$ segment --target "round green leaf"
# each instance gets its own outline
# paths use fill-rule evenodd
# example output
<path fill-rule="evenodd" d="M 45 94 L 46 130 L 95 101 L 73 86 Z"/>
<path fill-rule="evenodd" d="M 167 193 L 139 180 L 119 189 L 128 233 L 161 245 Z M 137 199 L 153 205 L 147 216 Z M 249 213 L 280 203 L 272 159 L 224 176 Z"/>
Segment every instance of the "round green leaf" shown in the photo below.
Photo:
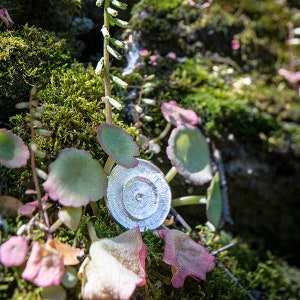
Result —
<path fill-rule="evenodd" d="M 199 185 L 203 184 L 209 181 L 212 177 L 210 163 L 210 157 L 208 145 L 204 136 L 199 129 L 200 128 L 189 126 L 181 126 L 172 130 L 168 143 L 167 152 L 168 157 L 171 161 L 172 165 L 176 168 L 177 172 L 193 183 Z"/>
<path fill-rule="evenodd" d="M 48 193 L 50 198 L 54 200 L 58 200 L 60 204 L 67 206 L 78 207 L 88 204 L 91 201 L 97 201 L 105 195 L 107 186 L 107 177 L 103 169 L 97 160 L 93 159 L 90 153 L 84 150 L 80 150 L 75 148 L 68 148 L 61 151 L 55 161 L 50 166 L 50 170 L 47 179 L 43 185 L 44 189 Z"/>
<path fill-rule="evenodd" d="M 5 129 L 0 129 L 0 163 L 9 168 L 18 168 L 25 165 L 29 157 L 29 152 L 28 148 L 24 143 L 22 139 L 10 131 Z"/>
<path fill-rule="evenodd" d="M 118 164 L 126 168 L 132 168 L 138 166 L 138 160 L 134 156 L 139 156 L 139 149 L 137 145 L 129 134 L 121 128 L 113 124 L 103 123 L 98 127 L 97 132 L 97 136 L 100 144 L 103 149 L 106 153 L 114 158 Z"/>

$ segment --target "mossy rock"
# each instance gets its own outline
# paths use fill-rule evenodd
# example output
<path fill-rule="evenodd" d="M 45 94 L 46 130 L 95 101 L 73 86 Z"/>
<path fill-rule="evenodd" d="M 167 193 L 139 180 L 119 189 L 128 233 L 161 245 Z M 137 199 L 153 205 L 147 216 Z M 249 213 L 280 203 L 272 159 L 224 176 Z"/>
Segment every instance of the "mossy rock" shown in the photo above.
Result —
<path fill-rule="evenodd" d="M 43 128 L 51 132 L 50 136 L 42 136 L 36 133 L 35 142 L 39 149 L 46 153 L 46 157 L 42 159 L 37 157 L 37 161 L 40 168 L 47 172 L 49 164 L 54 161 L 60 150 L 71 147 L 86 150 L 104 166 L 107 156 L 101 148 L 97 139 L 97 128 L 101 123 L 105 121 L 105 104 L 101 99 L 104 94 L 103 78 L 96 75 L 92 67 L 86 68 L 82 63 L 73 63 L 70 68 L 66 67 L 54 70 L 49 78 L 50 83 L 43 89 L 39 90 L 37 97 L 40 103 L 45 109 L 40 119 Z M 20 196 L 32 183 L 29 165 L 24 172 L 24 168 L 8 171 L 8 178 L 10 194 Z M 10 119 L 10 126 L 14 128 L 14 132 L 22 137 L 26 144 L 30 144 L 30 134 L 29 129 L 26 124 L 29 122 L 29 114 L 25 112 L 16 115 Z M 126 130 L 134 137 L 136 136 L 136 130 L 132 127 L 123 124 L 115 110 L 113 122 Z"/>
<path fill-rule="evenodd" d="M 23 27 L 16 28 L 9 30 L 0 30 L 0 37 L 1 42 L 0 49 L 0 85 L 3 87 L 0 92 L 0 112 L 1 110 L 0 122 L 7 121 L 7 118 L 16 112 L 15 108 L 15 104 L 19 102 L 28 101 L 30 88 L 31 89 L 32 85 L 36 85 L 40 88 L 44 88 L 49 81 L 51 71 L 66 65 L 70 64 L 72 60 L 70 52 L 65 40 L 60 40 L 54 34 L 47 31 L 43 31 L 36 27 L 29 27 L 26 25 Z"/>
<path fill-rule="evenodd" d="M 208 227 L 199 225 L 189 233 L 192 238 L 206 247 L 210 251 L 216 250 L 230 243 L 235 243 L 236 245 L 220 253 L 216 257 L 218 264 L 207 276 L 206 281 L 199 282 L 188 276 L 183 287 L 176 289 L 172 287 L 171 280 L 172 276 L 171 267 L 162 261 L 164 246 L 164 241 L 150 231 L 144 232 L 142 237 L 148 248 L 148 254 L 146 260 L 147 281 L 145 286 L 137 288 L 131 299 L 199 299 L 244 300 L 248 299 L 247 292 L 257 299 L 275 300 L 286 299 L 295 300 L 299 298 L 300 288 L 300 270 L 289 266 L 283 261 L 275 257 L 269 252 L 259 252 L 252 249 L 246 243 L 239 241 L 224 231 L 217 234 L 210 231 Z M 23 265 L 15 270 L 1 266 L 2 280 L 0 286 L 4 290 L 3 296 L 7 299 L 40 299 L 39 294 L 42 289 L 37 287 L 21 278 Z M 64 242 L 70 241 L 78 247 L 89 248 L 90 242 L 88 238 L 87 223 L 91 217 L 85 214 L 77 231 L 73 232 L 62 227 L 55 232 L 53 237 Z M 99 237 L 111 238 L 122 233 L 125 230 L 115 223 L 103 203 L 99 203 L 99 213 L 95 219 L 95 229 Z M 66 290 L 68 298 L 80 299 L 80 280 L 74 288 Z M 19 225 L 18 220 L 10 219 L 8 224 L 9 228 L 9 235 L 13 234 Z M 224 268 L 231 272 L 238 282 L 243 286 L 244 290 L 227 275 Z M 78 270 L 80 266 L 74 266 Z"/>

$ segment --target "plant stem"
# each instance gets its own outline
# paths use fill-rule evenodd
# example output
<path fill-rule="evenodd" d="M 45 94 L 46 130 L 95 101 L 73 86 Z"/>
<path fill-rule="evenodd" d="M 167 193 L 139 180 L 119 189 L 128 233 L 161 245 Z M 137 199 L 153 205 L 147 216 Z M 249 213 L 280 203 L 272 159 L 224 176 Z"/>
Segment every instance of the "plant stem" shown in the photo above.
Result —
<path fill-rule="evenodd" d="M 191 196 L 186 196 L 178 198 L 172 199 L 172 207 L 176 207 L 190 205 L 202 204 L 206 204 L 207 201 L 206 200 L 205 196 L 201 195 L 189 195 Z"/>
<path fill-rule="evenodd" d="M 107 47 L 109 44 L 109 39 L 104 37 L 104 47 L 103 51 L 104 55 L 104 63 L 103 67 L 104 73 L 104 80 L 105 96 L 107 97 L 111 97 L 110 80 L 110 70 L 109 53 L 107 49 Z M 111 104 L 108 99 L 105 99 L 106 113 L 106 122 L 108 123 L 112 123 L 112 108 Z M 109 15 L 107 12 L 107 8 L 108 8 L 110 4 L 110 0 L 105 0 L 104 9 L 104 25 L 107 29 L 109 32 L 109 25 L 110 27 L 109 19 Z"/>
<path fill-rule="evenodd" d="M 151 140 L 155 143 L 162 139 L 167 135 L 170 130 L 172 126 L 172 125 L 169 121 L 166 126 L 162 132 L 161 132 L 159 136 Z"/>
<path fill-rule="evenodd" d="M 140 88 L 139 95 L 137 103 L 137 106 L 140 107 L 142 99 L 143 93 L 143 86 L 145 82 L 145 80 L 144 78 L 142 84 Z M 141 127 L 140 117 L 140 113 L 137 111 L 135 111 L 136 119 L 135 127 L 138 129 Z"/>
<path fill-rule="evenodd" d="M 51 226 L 48 231 L 50 233 L 52 233 L 58 229 L 63 223 L 60 219 L 57 219 Z"/>
<path fill-rule="evenodd" d="M 226 250 L 227 250 L 232 247 L 236 245 L 235 243 L 232 243 L 228 244 L 218 249 L 211 252 L 211 254 L 215 256 L 220 253 Z"/>
<path fill-rule="evenodd" d="M 92 209 L 94 217 L 95 215 L 96 217 L 99 213 L 99 210 L 97 204 L 98 203 L 96 203 L 92 201 L 89 203 Z"/>
<path fill-rule="evenodd" d="M 48 221 L 47 223 L 48 218 L 46 218 L 45 213 L 43 206 L 40 188 L 39 186 L 39 182 L 36 170 L 35 158 L 35 154 L 34 151 L 30 150 L 31 160 L 31 164 L 33 179 L 35 187 L 35 189 L 37 193 L 37 202 L 38 200 L 40 214 L 44 223 L 48 228 L 49 226 Z M 31 140 L 31 143 L 34 144 L 35 132 L 34 134 L 33 115 L 33 107 L 32 102 L 34 97 L 34 93 L 30 93 L 29 109 L 30 117 Z M 36 89 L 35 85 L 31 90 Z"/>
<path fill-rule="evenodd" d="M 187 231 L 191 231 L 192 229 L 189 225 L 179 213 L 172 207 L 171 207 L 170 211 L 171 215 L 173 215 L 181 224 Z"/>
<path fill-rule="evenodd" d="M 92 242 L 94 242 L 98 240 L 100 239 L 98 238 L 94 227 L 91 222 L 88 222 L 88 231 Z"/>
<path fill-rule="evenodd" d="M 174 177 L 176 176 L 177 172 L 176 168 L 173 166 L 165 176 L 165 180 L 166 178 L 167 182 L 171 182 Z"/>
<path fill-rule="evenodd" d="M 116 161 L 115 160 L 112 156 L 109 156 L 105 164 L 104 168 L 104 172 L 108 175 L 109 175 L 113 166 Z"/>
<path fill-rule="evenodd" d="M 2 195 L 3 181 L 6 170 L 5 168 L 1 166 L 0 168 L 1 172 L 1 176 L 0 187 L 0 195 Z"/>

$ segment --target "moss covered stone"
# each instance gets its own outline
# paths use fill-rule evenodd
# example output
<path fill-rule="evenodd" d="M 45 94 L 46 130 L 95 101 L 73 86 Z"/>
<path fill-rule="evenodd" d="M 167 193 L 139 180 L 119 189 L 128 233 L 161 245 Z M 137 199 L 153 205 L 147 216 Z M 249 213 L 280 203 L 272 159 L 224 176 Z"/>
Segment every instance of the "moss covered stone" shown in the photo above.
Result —
<path fill-rule="evenodd" d="M 43 89 L 49 81 L 51 71 L 71 63 L 72 59 L 66 41 L 58 39 L 54 34 L 40 29 L 36 27 L 25 26 L 9 30 L 3 30 L 1 26 L 0 37 L 1 42 L 0 49 L 0 86 L 2 87 L 0 91 L 0 112 L 1 110 L 0 122 L 7 120 L 7 117 L 15 113 L 15 104 L 24 101 L 28 101 L 30 89 L 32 85 L 36 85 Z"/>
<path fill-rule="evenodd" d="M 42 136 L 36 133 L 35 142 L 40 150 L 45 151 L 47 157 L 42 159 L 37 158 L 38 162 L 40 168 L 47 172 L 49 164 L 54 161 L 61 149 L 73 147 L 89 151 L 95 159 L 97 159 L 104 166 L 107 155 L 102 149 L 97 139 L 97 128 L 101 123 L 105 121 L 105 104 L 101 99 L 104 94 L 103 80 L 96 75 L 92 67 L 85 68 L 82 63 L 75 63 L 70 66 L 54 70 L 49 78 L 50 83 L 42 90 L 38 92 L 37 96 L 41 104 L 45 110 L 42 114 L 40 119 L 43 128 L 51 132 L 50 136 Z M 22 169 L 13 172 L 9 170 L 7 174 L 13 176 L 10 180 L 14 185 L 15 190 L 11 190 L 11 193 L 18 195 L 28 187 L 32 185 L 29 165 L 27 172 Z M 29 129 L 26 124 L 29 122 L 29 114 L 24 112 L 11 118 L 10 126 L 14 127 L 14 132 L 23 137 L 24 141 L 28 144 L 30 143 L 30 134 Z M 113 121 L 135 137 L 137 131 L 132 127 L 125 125 L 119 118 L 118 114 L 115 114 Z"/>

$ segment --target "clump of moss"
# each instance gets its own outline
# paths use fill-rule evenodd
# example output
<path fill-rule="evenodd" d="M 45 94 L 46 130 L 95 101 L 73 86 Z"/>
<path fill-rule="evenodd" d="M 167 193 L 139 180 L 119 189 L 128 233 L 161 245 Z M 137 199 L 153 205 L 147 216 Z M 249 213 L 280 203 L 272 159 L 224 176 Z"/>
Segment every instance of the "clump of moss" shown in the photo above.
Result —
<path fill-rule="evenodd" d="M 51 71 L 71 63 L 72 59 L 71 54 L 65 40 L 59 40 L 52 32 L 44 31 L 36 27 L 26 26 L 15 29 L 0 31 L 0 38 L 1 42 L 0 49 L 0 86 L 5 87 L 0 90 L 0 109 L 1 113 L 0 122 L 7 121 L 7 117 L 15 113 L 15 104 L 23 101 L 27 101 L 29 92 L 32 85 L 37 85 L 41 88 L 45 87 L 49 80 Z"/>
<path fill-rule="evenodd" d="M 259 299 L 295 299 L 299 296 L 300 288 L 299 280 L 300 270 L 289 266 L 283 261 L 275 257 L 269 252 L 263 253 L 250 249 L 248 244 L 244 243 L 232 238 L 229 234 L 223 231 L 217 234 L 213 233 L 205 226 L 199 225 L 191 234 L 194 239 L 200 242 L 204 245 L 211 251 L 216 250 L 230 243 L 236 243 L 236 245 L 221 253 L 216 256 L 219 265 L 214 268 L 212 272 L 208 273 L 206 281 L 199 282 L 189 277 L 185 281 L 184 288 L 174 289 L 171 284 L 171 279 L 172 275 L 170 266 L 162 262 L 162 254 L 164 250 L 163 241 L 157 236 L 151 232 L 147 232 L 143 233 L 143 240 L 148 246 L 148 256 L 146 261 L 147 275 L 147 282 L 145 287 L 141 287 L 136 290 L 133 298 L 138 299 L 142 298 L 149 299 L 240 299 L 248 299 L 247 293 Z M 243 287 L 245 289 L 240 288 L 226 273 L 224 268 L 230 271 Z"/>
<path fill-rule="evenodd" d="M 220 62 L 214 61 L 213 57 L 195 56 L 176 66 L 171 75 L 161 76 L 156 79 L 159 81 L 157 95 L 162 101 L 176 100 L 186 108 L 193 109 L 198 113 L 209 136 L 216 139 L 226 138 L 229 134 L 233 134 L 239 141 L 260 143 L 272 151 L 283 152 L 290 150 L 298 155 L 297 145 L 299 138 L 295 126 L 285 125 L 285 122 L 297 121 L 298 110 L 293 109 L 299 107 L 297 96 L 295 92 L 291 90 L 276 77 L 273 83 L 268 83 L 266 77 L 253 74 L 241 75 L 230 59 Z M 156 124 L 159 124 L 160 116 L 157 116 Z M 289 149 L 285 149 L 288 143 L 292 143 Z"/>
<path fill-rule="evenodd" d="M 107 156 L 100 146 L 96 136 L 97 128 L 101 123 L 105 121 L 105 106 L 101 99 L 104 94 L 103 80 L 96 75 L 92 67 L 85 68 L 83 64 L 75 63 L 70 66 L 54 70 L 49 79 L 50 83 L 43 89 L 38 92 L 37 97 L 45 110 L 42 114 L 40 119 L 43 128 L 51 132 L 50 136 L 43 136 L 36 134 L 35 142 L 40 150 L 45 151 L 46 157 L 42 159 L 37 158 L 38 166 L 48 173 L 48 165 L 55 160 L 59 151 L 65 148 L 73 147 L 89 151 L 96 160 L 97 158 L 103 167 Z M 11 182 L 6 190 L 11 194 L 20 197 L 24 197 L 22 194 L 27 188 L 32 187 L 32 180 L 29 166 L 25 169 L 9 170 L 6 181 Z M 29 129 L 26 124 L 29 122 L 29 114 L 26 111 L 11 118 L 10 123 L 13 128 L 15 133 L 21 136 L 26 143 L 30 144 L 30 138 Z M 113 119 L 114 123 L 122 127 L 135 137 L 136 131 L 134 128 L 123 124 L 116 112 Z"/>
<path fill-rule="evenodd" d="M 250 249 L 247 243 L 239 241 L 226 232 L 214 233 L 207 226 L 198 225 L 190 234 L 192 238 L 206 247 L 210 251 L 216 250 L 232 242 L 237 244 L 215 256 L 219 264 L 207 276 L 206 281 L 199 282 L 190 277 L 186 278 L 184 286 L 177 289 L 173 288 L 171 281 L 172 275 L 171 266 L 163 262 L 164 242 L 152 231 L 142 232 L 142 238 L 148 249 L 148 254 L 146 260 L 147 281 L 145 286 L 137 288 L 132 299 L 210 299 L 247 299 L 247 293 L 258 296 L 259 299 L 298 299 L 300 291 L 300 270 L 289 266 L 283 261 L 277 258 L 268 252 L 260 252 Z M 73 232 L 61 226 L 54 234 L 55 238 L 63 242 L 69 243 L 76 247 L 85 248 L 87 256 L 90 243 L 88 236 L 87 223 L 93 221 L 98 237 L 103 238 L 111 238 L 120 234 L 126 230 L 114 222 L 104 204 L 99 202 L 99 214 L 92 218 L 88 213 L 83 216 L 77 231 Z M 3 278 L 0 287 L 5 289 L 3 296 L 13 299 L 21 299 L 20 294 L 23 293 L 31 299 L 39 299 L 40 288 L 36 288 L 33 284 L 26 282 L 21 278 L 22 268 L 8 269 L 0 265 L 0 274 Z M 67 289 L 68 297 L 74 297 L 80 300 L 80 281 L 74 289 Z M 225 273 L 224 268 L 228 269 L 244 287 L 244 291 Z M 12 233 L 16 228 L 16 220 L 8 219 L 9 225 Z"/>

